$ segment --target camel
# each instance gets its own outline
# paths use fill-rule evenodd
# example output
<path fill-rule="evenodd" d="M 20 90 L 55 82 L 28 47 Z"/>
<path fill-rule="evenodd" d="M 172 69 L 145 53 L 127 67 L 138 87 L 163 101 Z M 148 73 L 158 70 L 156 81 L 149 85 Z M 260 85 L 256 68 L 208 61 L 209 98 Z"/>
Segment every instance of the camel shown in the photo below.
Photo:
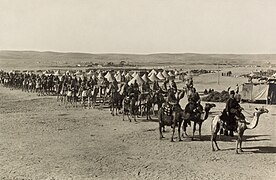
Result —
<path fill-rule="evenodd" d="M 171 142 L 174 142 L 174 139 L 173 141 L 176 126 L 178 126 L 178 133 L 179 141 L 182 141 L 180 134 L 181 126 L 184 119 L 184 109 L 183 111 L 179 103 L 180 99 L 181 99 L 184 97 L 185 93 L 184 91 L 181 91 L 177 93 L 176 98 L 177 102 L 176 103 L 171 109 L 171 114 L 166 114 L 165 111 L 165 105 L 160 108 L 158 112 L 159 128 L 160 135 L 160 139 L 164 138 L 163 134 L 162 133 L 162 127 L 164 130 L 165 125 L 170 126 L 172 127 L 173 131 L 171 139 Z"/>
<path fill-rule="evenodd" d="M 243 152 L 242 147 L 242 138 L 245 130 L 248 129 L 253 129 L 257 127 L 259 121 L 260 115 L 264 113 L 268 113 L 269 111 L 263 107 L 261 108 L 255 108 L 254 116 L 252 121 L 250 123 L 245 120 L 238 120 L 237 129 L 238 136 L 236 146 L 236 153 Z M 215 151 L 215 149 L 213 143 L 215 143 L 217 150 L 220 150 L 217 144 L 216 140 L 217 134 L 223 127 L 223 122 L 220 118 L 220 115 L 216 115 L 212 121 L 211 128 L 211 136 L 212 150 Z"/>
<path fill-rule="evenodd" d="M 92 91 L 91 89 L 88 99 L 88 106 L 89 108 L 92 107 L 94 108 L 95 105 L 97 100 L 97 96 L 99 92 L 99 87 L 95 85 L 94 86 Z"/>
<path fill-rule="evenodd" d="M 123 101 L 123 122 L 124 120 L 124 116 L 127 115 L 129 121 L 131 122 L 131 120 L 130 116 L 133 117 L 135 122 L 136 122 L 138 111 L 138 106 L 136 105 L 136 101 L 134 97 L 132 97 L 126 96 Z"/>
<path fill-rule="evenodd" d="M 159 111 L 158 112 L 159 125 L 160 139 L 164 138 L 163 134 L 162 133 L 162 127 L 163 129 L 165 125 L 170 126 L 173 128 L 173 134 L 172 132 L 171 142 L 174 142 L 173 137 L 174 139 L 175 127 L 178 126 L 178 133 L 179 141 L 182 141 L 180 134 L 181 126 L 182 123 L 184 118 L 184 111 L 180 108 L 174 109 L 171 115 L 166 115 L 164 112 L 164 107 L 161 107 Z"/>
<path fill-rule="evenodd" d="M 195 118 L 191 119 L 186 119 L 184 120 L 189 120 L 193 122 L 193 134 L 191 140 L 194 140 L 194 135 L 196 130 L 196 126 L 198 123 L 199 130 L 198 128 L 199 134 L 199 138 L 201 141 L 201 131 L 202 123 L 209 117 L 209 113 L 212 108 L 216 107 L 216 105 L 215 104 L 207 103 L 206 103 L 204 108 L 204 112 L 200 115 Z M 183 126 L 184 134 L 187 135 L 186 130 L 186 126 L 188 126 L 184 124 Z M 186 111 L 185 113 L 185 118 L 186 116 Z"/>
<path fill-rule="evenodd" d="M 156 115 L 158 114 L 155 112 L 155 106 L 157 105 L 158 110 L 157 112 L 159 111 L 162 105 L 165 101 L 165 100 L 161 92 L 154 92 L 152 96 L 152 107 L 153 113 L 151 114 Z"/>
<path fill-rule="evenodd" d="M 140 94 L 138 98 L 139 105 L 140 111 L 140 115 L 143 116 L 145 112 L 146 114 L 147 121 L 149 118 L 150 120 L 152 119 L 150 115 L 150 111 L 152 107 L 152 101 L 153 101 L 150 93 L 143 93 L 145 94 Z"/>
<path fill-rule="evenodd" d="M 120 94 L 119 90 L 113 85 L 111 84 L 107 92 L 107 95 L 110 95 L 110 100 L 109 102 L 110 106 L 110 110 L 113 117 L 114 115 L 114 111 L 115 109 L 115 114 L 118 115 L 118 111 L 120 110 L 122 106 L 122 102 L 124 98 L 124 94 Z"/>

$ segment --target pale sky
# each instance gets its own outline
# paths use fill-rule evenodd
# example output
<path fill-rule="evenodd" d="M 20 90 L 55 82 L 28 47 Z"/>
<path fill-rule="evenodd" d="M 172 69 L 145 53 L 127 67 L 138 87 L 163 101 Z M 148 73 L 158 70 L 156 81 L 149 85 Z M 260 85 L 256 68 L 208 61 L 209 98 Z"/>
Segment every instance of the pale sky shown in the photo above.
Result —
<path fill-rule="evenodd" d="M 75 52 L 106 53 L 158 53 L 162 52 L 175 53 L 185 53 L 189 52 L 208 53 L 276 53 L 276 0 L 0 0 L 0 50 L 27 50 Z"/>

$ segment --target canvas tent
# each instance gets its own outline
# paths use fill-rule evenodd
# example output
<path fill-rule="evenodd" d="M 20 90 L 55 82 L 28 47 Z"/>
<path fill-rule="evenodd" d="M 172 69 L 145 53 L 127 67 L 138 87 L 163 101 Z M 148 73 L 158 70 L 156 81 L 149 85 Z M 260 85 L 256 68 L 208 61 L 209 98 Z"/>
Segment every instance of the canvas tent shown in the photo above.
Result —
<path fill-rule="evenodd" d="M 97 78 L 96 74 L 94 74 L 90 77 L 95 80 L 97 79 Z"/>
<path fill-rule="evenodd" d="M 157 71 L 153 69 L 149 72 L 149 74 L 147 75 L 151 76 L 153 74 L 157 74 Z"/>
<path fill-rule="evenodd" d="M 93 74 L 92 70 L 90 70 L 87 74 L 88 76 L 92 76 Z"/>
<path fill-rule="evenodd" d="M 136 80 L 139 86 L 143 84 L 144 83 L 143 79 L 138 75 L 140 74 L 135 74 L 137 75 L 133 77 L 128 83 L 128 85 L 134 84 L 135 80 Z"/>
<path fill-rule="evenodd" d="M 157 78 L 156 74 L 152 73 L 149 77 L 149 80 L 153 82 L 155 81 L 159 81 L 158 76 Z"/>
<path fill-rule="evenodd" d="M 142 77 L 142 78 L 144 81 L 145 82 L 151 82 L 151 81 L 148 77 L 146 72 Z"/>
<path fill-rule="evenodd" d="M 258 84 L 250 83 L 246 83 L 242 85 L 242 89 L 240 93 L 242 97 L 242 99 L 251 102 L 264 102 L 272 104 L 276 104 L 276 84 L 272 83 Z"/>
<path fill-rule="evenodd" d="M 165 80 L 165 78 L 161 72 L 161 71 L 157 74 L 157 78 L 161 80 Z"/>
<path fill-rule="evenodd" d="M 101 71 L 98 75 L 98 79 L 100 80 L 104 79 L 104 77 Z"/>
<path fill-rule="evenodd" d="M 172 71 L 169 71 L 168 75 L 172 77 L 175 76 L 173 72 L 172 74 Z"/>
<path fill-rule="evenodd" d="M 122 75 L 119 71 L 119 73 L 115 75 L 115 78 L 117 82 L 122 82 Z"/>
<path fill-rule="evenodd" d="M 108 72 L 104 77 L 108 80 L 106 81 L 113 82 L 115 78 L 114 77 L 112 73 L 110 72 Z"/>
<path fill-rule="evenodd" d="M 54 76 L 61 76 L 61 74 L 60 70 L 57 70 L 54 74 Z"/>
<path fill-rule="evenodd" d="M 125 78 L 128 82 L 129 81 L 133 78 L 128 72 L 125 76 Z"/>
<path fill-rule="evenodd" d="M 165 69 L 162 73 L 162 74 L 165 78 L 169 78 L 170 77 L 167 71 Z"/>
<path fill-rule="evenodd" d="M 139 73 L 135 71 L 131 76 L 134 77 L 138 74 L 139 74 Z"/>
<path fill-rule="evenodd" d="M 82 72 L 78 71 L 74 74 L 77 75 L 82 75 Z"/>

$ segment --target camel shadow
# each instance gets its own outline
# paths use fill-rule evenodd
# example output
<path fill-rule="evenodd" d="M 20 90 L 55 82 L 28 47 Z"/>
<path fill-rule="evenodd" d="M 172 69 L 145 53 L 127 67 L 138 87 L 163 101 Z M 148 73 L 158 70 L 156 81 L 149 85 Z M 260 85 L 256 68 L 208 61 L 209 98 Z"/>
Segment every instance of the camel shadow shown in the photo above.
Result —
<path fill-rule="evenodd" d="M 269 141 L 272 139 L 269 138 L 265 138 L 257 139 L 255 138 L 263 137 L 267 137 L 270 135 L 244 135 L 243 138 L 244 141 Z"/>
<path fill-rule="evenodd" d="M 142 122 L 157 122 L 158 123 L 159 122 L 158 118 L 152 117 L 152 119 L 148 119 L 147 121 L 146 117 L 139 117 L 138 119 Z"/>
<path fill-rule="evenodd" d="M 255 138 L 262 137 L 266 137 L 270 135 L 246 135 L 244 136 L 243 137 L 243 141 L 271 141 L 271 139 L 269 138 L 261 138 L 257 139 Z M 218 134 L 217 140 L 220 141 L 231 142 L 235 142 L 237 139 L 237 135 L 234 136 L 234 137 L 222 135 L 221 134 L 220 138 Z M 201 141 L 210 141 L 211 139 L 211 135 L 202 135 L 201 137 Z M 198 134 L 195 134 L 194 141 L 200 141 L 199 138 Z M 192 136 L 190 135 L 189 135 L 190 137 Z"/>
<path fill-rule="evenodd" d="M 276 147 L 272 146 L 256 146 L 254 147 L 246 147 L 242 148 L 246 151 L 245 152 L 260 153 L 265 153 L 269 154 L 273 153 L 272 154 L 276 153 Z"/>
<path fill-rule="evenodd" d="M 218 141 L 233 142 L 237 141 L 236 140 L 236 137 L 235 136 L 233 137 L 221 135 L 220 139 L 218 135 L 217 139 Z M 197 134 L 195 134 L 193 141 L 211 141 L 211 135 L 203 135 L 201 136 L 201 140 L 199 139 L 199 135 Z M 189 133 L 189 137 L 192 137 L 191 133 L 190 135 Z"/>
<path fill-rule="evenodd" d="M 276 147 L 272 146 L 257 146 L 253 147 L 245 147 L 241 148 L 245 151 L 242 153 L 257 153 L 272 154 L 276 153 Z M 235 150 L 235 148 L 230 148 L 226 149 L 221 149 L 221 151 L 224 151 Z"/>

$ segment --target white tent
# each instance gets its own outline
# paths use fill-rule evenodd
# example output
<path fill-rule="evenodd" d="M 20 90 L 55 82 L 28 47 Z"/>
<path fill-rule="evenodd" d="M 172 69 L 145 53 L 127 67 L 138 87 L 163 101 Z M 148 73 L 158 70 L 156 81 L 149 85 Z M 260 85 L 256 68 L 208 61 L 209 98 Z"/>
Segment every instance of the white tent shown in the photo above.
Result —
<path fill-rule="evenodd" d="M 176 77 L 178 75 L 181 73 L 177 70 L 176 69 L 174 73 Z"/>
<path fill-rule="evenodd" d="M 163 70 L 162 74 L 165 78 L 169 78 L 170 77 L 167 71 L 165 70 Z"/>
<path fill-rule="evenodd" d="M 106 81 L 113 82 L 115 79 L 114 75 L 110 72 L 108 72 L 104 77 L 108 80 Z"/>
<path fill-rule="evenodd" d="M 146 73 L 142 76 L 143 81 L 146 82 L 151 82 L 151 81 L 148 77 Z"/>
<path fill-rule="evenodd" d="M 119 71 L 119 73 L 115 75 L 115 78 L 117 82 L 122 82 L 122 75 Z"/>
<path fill-rule="evenodd" d="M 141 85 L 145 82 L 144 81 L 139 75 L 140 74 L 135 74 L 137 75 L 133 77 L 128 83 L 128 85 L 134 84 L 135 80 L 137 80 L 135 81 L 139 84 L 137 85 Z"/>
<path fill-rule="evenodd" d="M 158 79 L 163 80 L 165 80 L 165 78 L 161 72 L 161 71 L 156 75 Z"/>
<path fill-rule="evenodd" d="M 125 78 L 128 82 L 129 81 L 133 78 L 128 72 L 125 76 Z"/>
<path fill-rule="evenodd" d="M 61 76 L 61 74 L 60 70 L 57 70 L 54 74 L 54 76 Z"/>
<path fill-rule="evenodd" d="M 49 73 L 46 69 L 43 73 L 45 75 Z M 11 73 L 11 72 L 10 71 L 10 73 Z"/>
<path fill-rule="evenodd" d="M 149 77 L 149 80 L 153 82 L 155 81 L 159 81 L 158 76 L 157 78 L 156 74 L 152 73 Z"/>
<path fill-rule="evenodd" d="M 79 70 L 74 74 L 77 75 L 82 75 L 82 71 L 81 73 Z"/>
<path fill-rule="evenodd" d="M 87 74 L 88 76 L 92 76 L 94 74 L 92 70 L 90 70 Z"/>
<path fill-rule="evenodd" d="M 173 74 L 172 71 L 169 71 L 168 75 L 172 77 L 173 76 L 175 76 L 174 72 Z"/>
<path fill-rule="evenodd" d="M 65 73 L 65 75 L 70 75 L 71 73 L 68 69 Z"/>
<path fill-rule="evenodd" d="M 119 70 L 117 71 L 116 71 L 115 75 L 121 74 L 121 71 Z"/>
<path fill-rule="evenodd" d="M 94 80 L 98 78 L 97 77 L 96 74 L 93 74 L 92 76 L 92 80 L 93 78 Z"/>
<path fill-rule="evenodd" d="M 138 74 L 139 74 L 139 73 L 135 71 L 131 76 L 134 77 Z"/>
<path fill-rule="evenodd" d="M 103 74 L 101 73 L 103 72 L 99 72 L 98 77 L 99 80 L 103 80 L 104 78 Z"/>
<path fill-rule="evenodd" d="M 157 71 L 153 69 L 149 72 L 149 74 L 147 75 L 151 76 L 153 74 L 157 74 Z"/>

